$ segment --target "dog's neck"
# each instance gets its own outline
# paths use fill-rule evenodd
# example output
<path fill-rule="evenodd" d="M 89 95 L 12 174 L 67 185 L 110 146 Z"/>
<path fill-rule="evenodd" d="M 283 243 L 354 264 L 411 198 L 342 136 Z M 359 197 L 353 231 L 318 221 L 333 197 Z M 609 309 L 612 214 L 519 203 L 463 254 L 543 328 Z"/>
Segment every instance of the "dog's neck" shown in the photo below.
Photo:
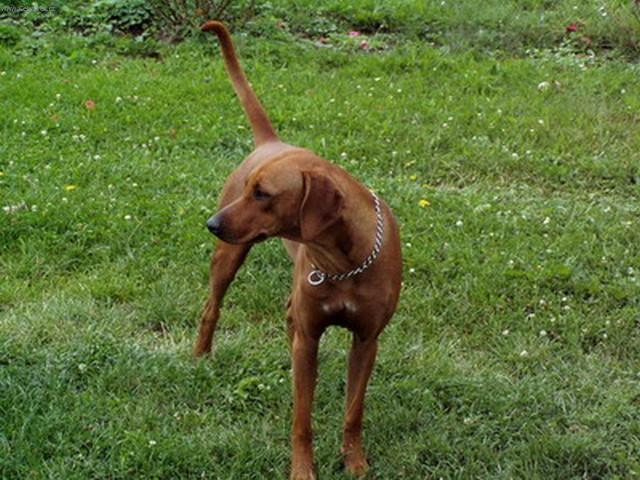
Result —
<path fill-rule="evenodd" d="M 308 261 L 327 274 L 342 274 L 360 266 L 365 258 L 373 251 L 376 229 L 376 214 L 371 194 L 367 189 L 364 194 L 346 199 L 341 217 L 313 240 L 305 243 L 305 254 Z"/>

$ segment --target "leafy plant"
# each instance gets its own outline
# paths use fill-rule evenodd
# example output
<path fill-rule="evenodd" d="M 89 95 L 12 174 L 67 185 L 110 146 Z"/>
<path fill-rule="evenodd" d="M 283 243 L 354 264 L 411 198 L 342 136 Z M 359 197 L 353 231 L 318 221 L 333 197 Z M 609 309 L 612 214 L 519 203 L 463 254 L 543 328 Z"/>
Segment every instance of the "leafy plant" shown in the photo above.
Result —
<path fill-rule="evenodd" d="M 147 36 L 152 27 L 152 20 L 151 11 L 146 2 L 142 0 L 97 0 L 77 14 L 71 12 L 72 18 L 70 23 L 75 28 L 85 33 L 110 32 Z"/>
<path fill-rule="evenodd" d="M 21 37 L 21 33 L 19 29 L 12 25 L 4 24 L 0 24 L 0 45 L 11 46 L 16 45 L 19 41 Z"/>
<path fill-rule="evenodd" d="M 154 15 L 154 22 L 157 26 L 160 35 L 171 40 L 179 40 L 184 38 L 194 31 L 206 20 L 214 19 L 232 22 L 252 11 L 255 7 L 255 0 L 244 1 L 220 0 L 151 0 L 150 5 Z"/>

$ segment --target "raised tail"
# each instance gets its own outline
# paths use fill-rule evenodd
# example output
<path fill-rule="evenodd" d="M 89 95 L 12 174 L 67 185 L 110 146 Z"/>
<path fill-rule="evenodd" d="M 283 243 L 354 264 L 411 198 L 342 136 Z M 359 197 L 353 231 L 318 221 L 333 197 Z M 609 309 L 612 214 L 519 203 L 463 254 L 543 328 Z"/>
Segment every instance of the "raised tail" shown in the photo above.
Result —
<path fill-rule="evenodd" d="M 220 42 L 226 68 L 236 92 L 244 109 L 252 128 L 256 146 L 278 138 L 267 114 L 249 83 L 238 61 L 230 34 L 224 24 L 216 21 L 209 21 L 201 26 L 202 31 L 208 32 L 213 31 L 217 35 Z"/>

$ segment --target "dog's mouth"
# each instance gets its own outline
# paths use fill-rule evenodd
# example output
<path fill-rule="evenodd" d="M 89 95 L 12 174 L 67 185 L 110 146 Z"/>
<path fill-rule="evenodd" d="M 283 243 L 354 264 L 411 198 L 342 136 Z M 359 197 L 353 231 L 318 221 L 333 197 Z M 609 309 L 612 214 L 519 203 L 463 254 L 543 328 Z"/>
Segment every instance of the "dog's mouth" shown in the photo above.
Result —
<path fill-rule="evenodd" d="M 253 237 L 248 239 L 244 238 L 238 239 L 232 236 L 228 236 L 218 235 L 218 239 L 219 238 L 227 243 L 234 244 L 252 244 L 259 243 L 269 238 L 269 236 L 265 233 L 261 233 Z"/>
<path fill-rule="evenodd" d="M 223 223 L 216 227 L 214 223 L 208 226 L 210 231 L 221 240 L 230 244 L 250 244 L 262 242 L 271 236 L 263 230 L 253 236 L 251 235 L 255 232 L 249 232 L 239 235 L 233 229 L 225 228 Z"/>
<path fill-rule="evenodd" d="M 259 233 L 252 241 L 251 239 L 251 243 L 259 243 L 267 239 L 268 237 L 269 236 L 265 233 Z"/>

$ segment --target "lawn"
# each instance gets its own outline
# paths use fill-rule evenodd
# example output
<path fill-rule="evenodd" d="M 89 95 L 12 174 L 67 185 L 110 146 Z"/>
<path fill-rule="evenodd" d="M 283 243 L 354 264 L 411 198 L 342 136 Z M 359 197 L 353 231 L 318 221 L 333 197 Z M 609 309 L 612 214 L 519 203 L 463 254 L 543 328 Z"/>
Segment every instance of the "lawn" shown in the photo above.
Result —
<path fill-rule="evenodd" d="M 365 442 L 372 467 L 368 479 L 464 478 L 640 478 L 640 70 L 637 47 L 624 34 L 640 30 L 622 11 L 622 2 L 561 2 L 491 2 L 473 19 L 474 2 L 393 2 L 376 10 L 371 2 L 322 1 L 319 15 L 310 20 L 303 7 L 281 0 L 233 30 L 242 63 L 284 141 L 310 148 L 351 172 L 390 203 L 402 228 L 405 278 L 399 308 L 383 336 L 366 403 Z M 0 479 L 157 478 L 263 479 L 287 477 L 291 412 L 290 363 L 283 316 L 292 268 L 276 238 L 255 247 L 228 294 L 211 357 L 201 362 L 190 357 L 199 315 L 207 293 L 209 257 L 215 242 L 203 224 L 214 211 L 223 180 L 252 148 L 250 131 L 224 70 L 215 40 L 199 36 L 174 44 L 94 33 L 78 36 L 58 25 L 35 37 L 22 25 L 0 28 L 0 274 Z M 320 478 L 344 479 L 339 454 L 348 332 L 334 327 L 323 337 L 314 417 L 316 458 Z M 564 27 L 575 24 L 590 35 L 591 43 Z"/>

